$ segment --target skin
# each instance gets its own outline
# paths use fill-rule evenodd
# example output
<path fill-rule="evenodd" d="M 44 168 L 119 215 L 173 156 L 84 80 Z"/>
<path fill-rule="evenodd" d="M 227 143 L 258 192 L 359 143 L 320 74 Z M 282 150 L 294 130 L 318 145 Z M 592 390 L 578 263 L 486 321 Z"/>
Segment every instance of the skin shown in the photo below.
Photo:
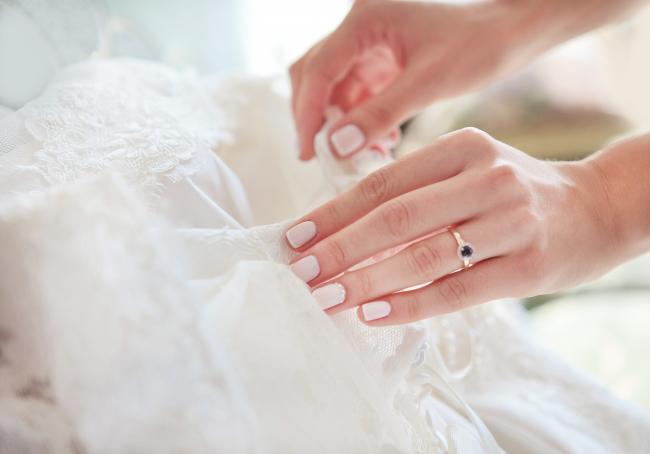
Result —
<path fill-rule="evenodd" d="M 650 134 L 613 145 L 580 162 L 549 162 L 535 159 L 471 127 L 444 136 L 429 146 L 366 177 L 355 187 L 303 217 L 296 224 L 307 220 L 316 223 L 316 236 L 299 249 L 295 262 L 311 254 L 318 262 L 321 273 L 308 284 L 314 289 L 336 281 L 346 289 L 345 302 L 328 310 L 332 314 L 374 301 L 387 301 L 392 309 L 387 317 L 365 323 L 374 326 L 408 323 L 499 298 L 532 296 L 562 290 L 597 277 L 623 261 L 650 249 L 650 178 Z M 368 1 L 356 6 L 341 27 L 293 66 L 294 107 L 305 160 L 311 157 L 310 140 L 321 123 L 316 112 L 332 98 L 348 99 L 348 113 L 338 125 L 354 122 L 364 130 L 369 141 L 383 137 L 405 118 L 432 101 L 473 89 L 518 67 L 549 47 L 624 14 L 639 2 L 525 0 L 484 2 L 461 7 L 429 3 Z M 366 45 L 393 49 L 396 73 L 377 92 L 374 85 L 358 96 L 365 79 L 346 74 L 357 74 L 356 64 Z M 476 248 L 472 267 L 462 271 L 456 241 L 446 228 L 452 226 Z M 380 254 L 387 258 L 361 268 L 354 266 Z M 334 68 L 348 69 L 342 77 Z M 461 49 L 474 49 L 458 58 Z M 351 32 L 367 38 L 355 40 Z"/>
<path fill-rule="evenodd" d="M 347 124 L 355 124 L 365 133 L 366 141 L 359 149 L 370 146 L 389 134 L 400 124 L 434 101 L 460 95 L 477 89 L 521 67 L 546 50 L 570 38 L 622 17 L 643 2 L 631 0 L 515 0 L 479 1 L 467 4 L 450 4 L 442 2 L 417 2 L 366 0 L 355 4 L 341 25 L 330 35 L 318 43 L 289 68 L 293 91 L 292 106 L 299 137 L 301 159 L 308 160 L 314 156 L 313 139 L 324 122 L 323 113 L 329 104 L 339 105 L 348 113 L 332 129 L 332 134 Z"/>

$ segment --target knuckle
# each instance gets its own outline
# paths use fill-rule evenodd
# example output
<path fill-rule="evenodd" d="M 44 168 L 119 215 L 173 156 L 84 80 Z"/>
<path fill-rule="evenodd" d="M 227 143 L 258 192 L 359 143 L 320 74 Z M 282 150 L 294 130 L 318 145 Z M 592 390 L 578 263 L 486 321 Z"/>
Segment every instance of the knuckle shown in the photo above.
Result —
<path fill-rule="evenodd" d="M 467 127 L 448 134 L 443 140 L 447 140 L 451 146 L 465 150 L 481 163 L 494 161 L 498 158 L 499 152 L 494 139 L 487 133 L 475 127 Z"/>
<path fill-rule="evenodd" d="M 475 127 L 466 127 L 461 129 L 457 133 L 458 137 L 469 142 L 474 143 L 483 143 L 491 141 L 491 136 L 487 133 L 482 130 Z"/>
<path fill-rule="evenodd" d="M 338 270 L 342 270 L 346 267 L 347 255 L 342 245 L 336 239 L 331 241 L 327 242 L 324 248 L 326 256 L 329 258 L 334 268 Z"/>
<path fill-rule="evenodd" d="M 487 142 L 482 144 L 482 146 L 477 147 L 477 153 L 479 158 L 481 162 L 493 163 L 497 161 L 501 156 L 499 148 L 491 142 Z"/>
<path fill-rule="evenodd" d="M 365 177 L 359 184 L 359 188 L 363 198 L 369 206 L 374 206 L 378 205 L 388 198 L 389 192 L 389 179 L 384 170 L 378 170 Z"/>
<path fill-rule="evenodd" d="M 419 298 L 411 297 L 400 304 L 404 309 L 406 319 L 410 321 L 415 321 L 423 319 L 427 316 L 424 306 Z"/>
<path fill-rule="evenodd" d="M 381 210 L 381 220 L 387 231 L 394 239 L 402 239 L 410 231 L 413 217 L 411 211 L 408 205 L 401 201 L 397 200 L 387 203 Z"/>
<path fill-rule="evenodd" d="M 513 165 L 506 164 L 502 163 L 493 166 L 490 170 L 488 175 L 489 177 L 489 182 L 491 186 L 511 188 L 517 184 L 519 180 L 517 172 Z"/>
<path fill-rule="evenodd" d="M 360 270 L 357 275 L 358 283 L 360 294 L 364 298 L 372 297 L 375 293 L 375 286 L 373 278 L 370 272 L 364 270 Z"/>
<path fill-rule="evenodd" d="M 407 254 L 407 258 L 411 271 L 418 277 L 426 279 L 431 279 L 435 277 L 441 267 L 442 261 L 440 252 L 432 246 L 422 242 L 413 246 Z"/>
<path fill-rule="evenodd" d="M 333 225 L 337 225 L 344 221 L 341 211 L 337 203 L 334 203 L 334 201 L 331 201 L 323 206 L 323 218 L 328 220 L 326 221 Z M 323 223 L 317 221 L 316 224 L 318 225 Z"/>
<path fill-rule="evenodd" d="M 439 295 L 443 304 L 451 311 L 456 311 L 461 309 L 465 306 L 467 298 L 467 292 L 463 283 L 457 277 L 449 277 L 439 283 L 438 288 Z"/>

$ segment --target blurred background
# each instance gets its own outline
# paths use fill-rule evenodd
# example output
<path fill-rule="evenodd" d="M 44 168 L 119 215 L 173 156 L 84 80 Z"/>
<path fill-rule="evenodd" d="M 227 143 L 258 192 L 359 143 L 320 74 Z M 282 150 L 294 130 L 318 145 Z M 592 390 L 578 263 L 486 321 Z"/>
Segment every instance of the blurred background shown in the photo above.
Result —
<path fill-rule="evenodd" d="M 633 19 L 575 40 L 549 53 L 534 64 L 510 78 L 474 94 L 436 104 L 409 122 L 397 154 L 403 155 L 428 143 L 442 133 L 465 126 L 477 126 L 502 140 L 535 156 L 551 159 L 580 159 L 618 137 L 647 130 L 650 123 L 650 66 L 647 61 L 650 50 L 650 13 L 646 10 Z M 349 8 L 349 0 L 95 0 L 102 32 L 95 54 L 105 57 L 129 56 L 161 61 L 180 68 L 191 68 L 203 74 L 241 74 L 282 78 L 289 64 L 337 26 Z M 650 256 L 644 256 L 619 268 L 598 281 L 565 293 L 534 298 L 524 301 L 538 335 L 547 345 L 576 366 L 595 376 L 618 395 L 650 409 L 650 360 L 647 351 L 650 347 Z M 650 168 L 642 176 L 650 179 Z"/>

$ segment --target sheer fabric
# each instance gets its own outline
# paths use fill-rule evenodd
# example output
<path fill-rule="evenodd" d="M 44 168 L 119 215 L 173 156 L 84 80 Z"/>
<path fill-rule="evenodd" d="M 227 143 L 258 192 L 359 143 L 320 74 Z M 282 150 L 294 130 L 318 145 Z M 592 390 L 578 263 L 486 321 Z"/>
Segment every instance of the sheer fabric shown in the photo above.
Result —
<path fill-rule="evenodd" d="M 371 154 L 341 169 L 320 143 L 318 162 L 301 168 L 289 151 L 293 138 L 288 106 L 267 81 L 202 79 L 157 65 L 128 60 L 86 62 L 66 69 L 36 101 L 0 119 L 0 341 L 0 441 L 18 452 L 164 453 L 183 452 L 272 452 L 426 453 L 437 452 L 642 452 L 649 447 L 650 422 L 645 414 L 620 401 L 540 347 L 528 334 L 525 318 L 512 302 L 497 302 L 410 326 L 369 329 L 352 312 L 328 318 L 318 307 L 306 287 L 286 267 L 291 255 L 282 238 L 288 222 L 259 225 L 295 216 L 353 182 L 381 161 Z"/>

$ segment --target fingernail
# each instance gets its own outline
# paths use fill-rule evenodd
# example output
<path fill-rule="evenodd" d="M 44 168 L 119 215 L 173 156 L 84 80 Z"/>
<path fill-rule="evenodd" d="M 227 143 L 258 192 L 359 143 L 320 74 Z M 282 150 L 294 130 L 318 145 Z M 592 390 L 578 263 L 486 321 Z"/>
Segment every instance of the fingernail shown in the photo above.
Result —
<path fill-rule="evenodd" d="M 365 143 L 365 136 L 362 130 L 355 125 L 350 124 L 341 128 L 332 134 L 331 140 L 339 156 L 347 156 L 356 151 Z"/>
<path fill-rule="evenodd" d="M 311 293 L 323 310 L 325 310 L 343 303 L 346 297 L 346 291 L 344 286 L 339 283 L 332 283 L 316 289 Z"/>
<path fill-rule="evenodd" d="M 316 234 L 316 226 L 314 222 L 310 221 L 306 221 L 296 225 L 288 230 L 285 235 L 290 245 L 294 248 L 298 248 L 305 244 L 313 238 Z"/>
<path fill-rule="evenodd" d="M 290 265 L 291 270 L 302 280 L 305 282 L 308 282 L 314 279 L 320 272 L 320 268 L 317 260 L 314 256 L 310 255 L 305 257 Z"/>
<path fill-rule="evenodd" d="M 370 321 L 380 319 L 385 317 L 389 315 L 391 311 L 391 307 L 389 302 L 383 301 L 376 301 L 374 302 L 370 302 L 362 305 L 362 313 L 365 321 Z"/>

